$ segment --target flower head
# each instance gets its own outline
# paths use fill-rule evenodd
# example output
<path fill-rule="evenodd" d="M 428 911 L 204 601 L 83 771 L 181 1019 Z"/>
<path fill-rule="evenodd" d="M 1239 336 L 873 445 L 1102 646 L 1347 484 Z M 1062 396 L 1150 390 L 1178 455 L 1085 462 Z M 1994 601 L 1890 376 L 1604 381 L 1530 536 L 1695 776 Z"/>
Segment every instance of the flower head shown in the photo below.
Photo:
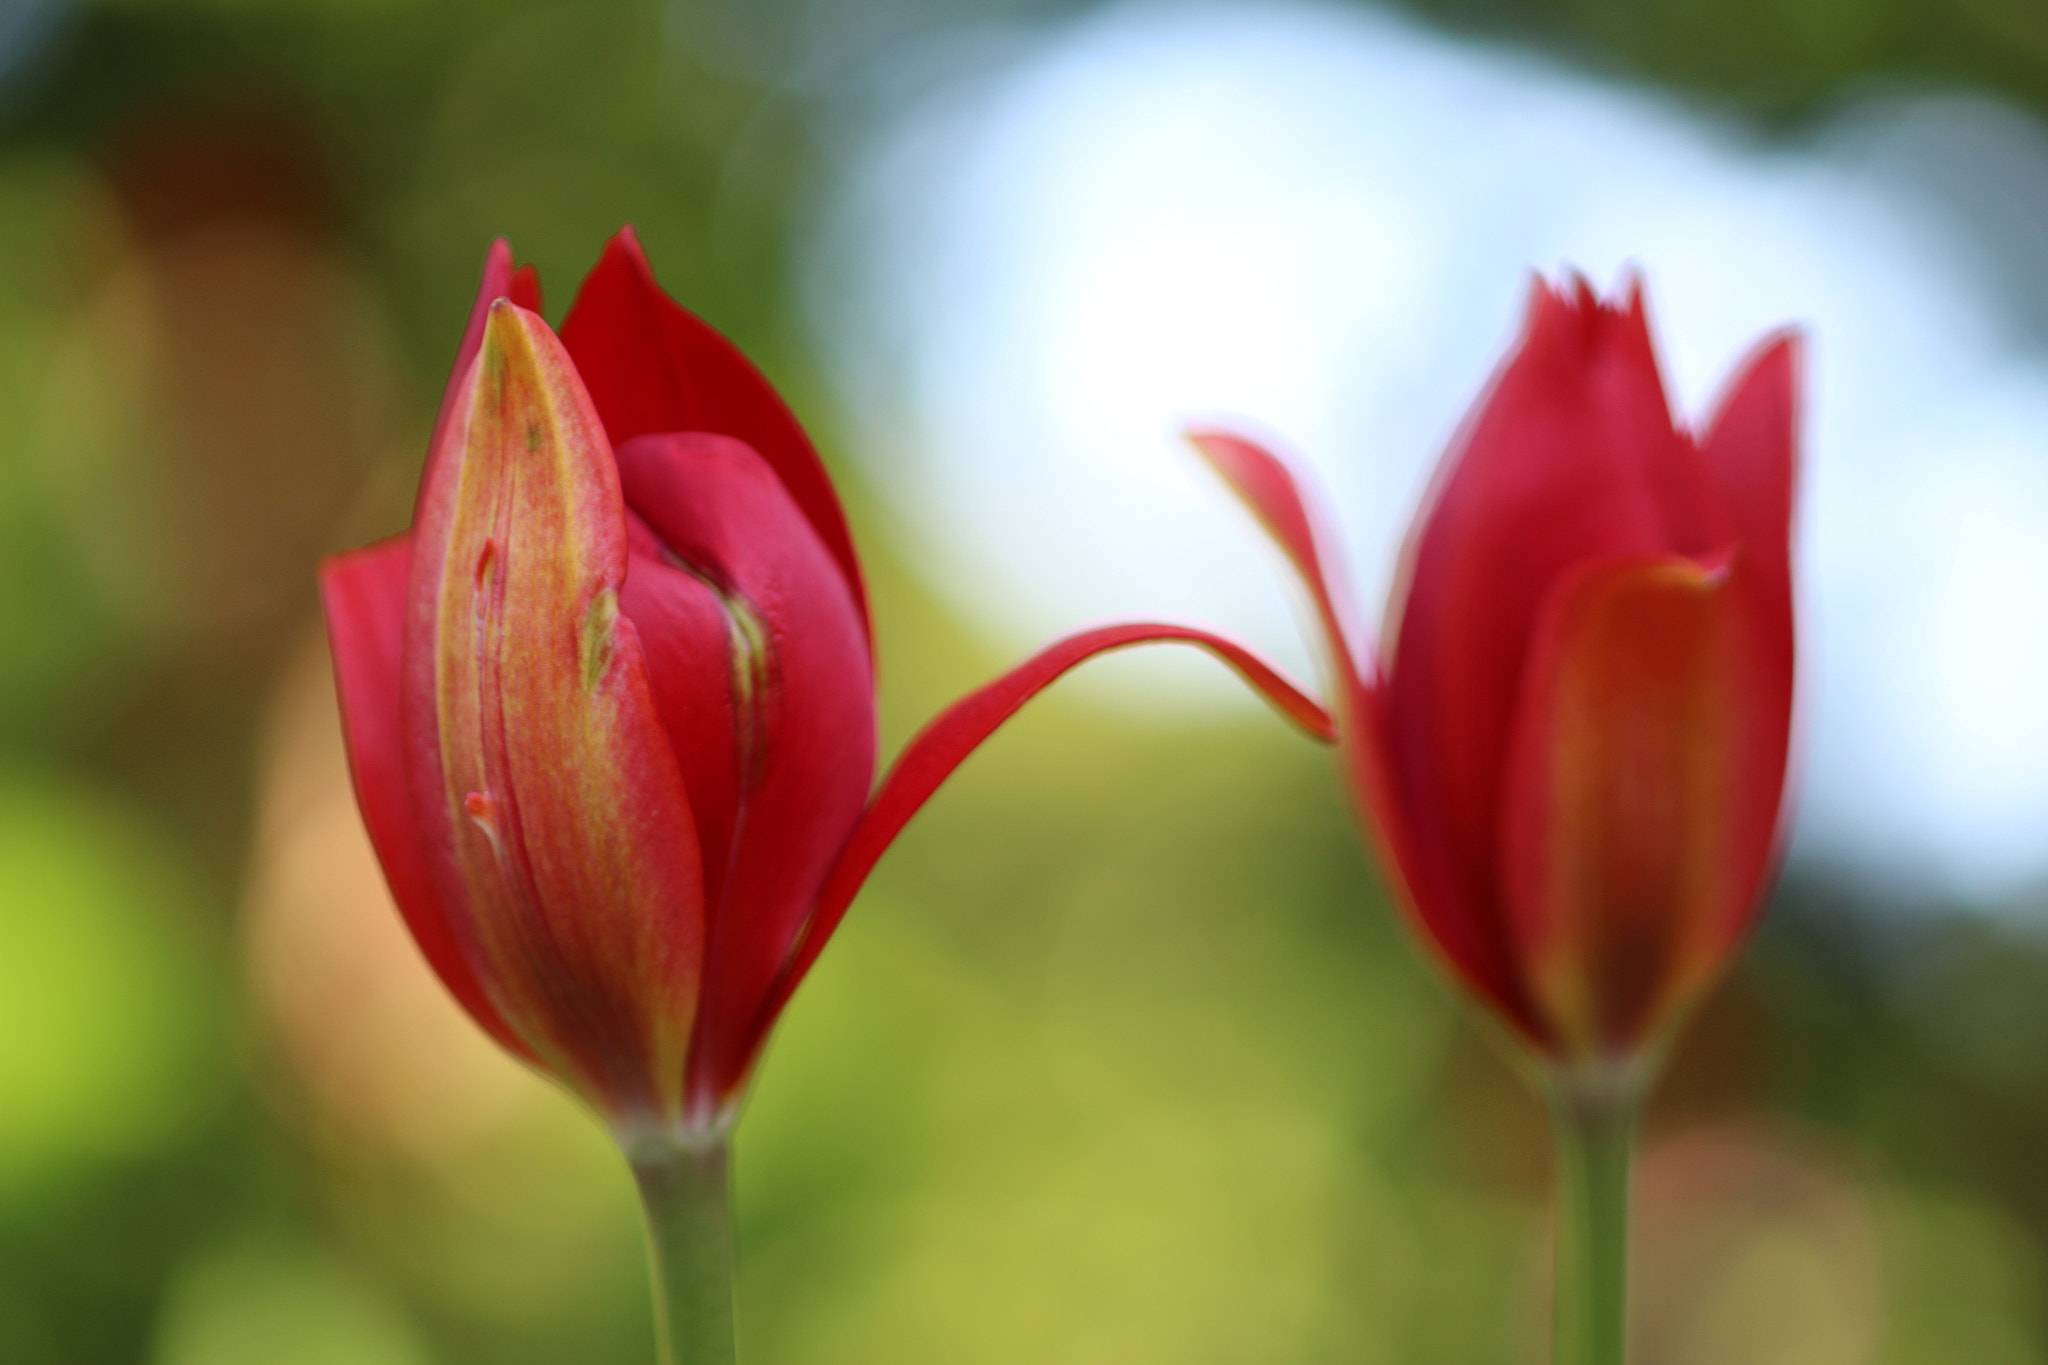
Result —
<path fill-rule="evenodd" d="M 582 1094 L 624 1137 L 716 1133 L 730 1121 L 773 1022 L 888 843 L 965 756 L 1027 699 L 1085 657 L 1143 640 L 1181 640 L 1218 653 L 1306 729 L 1328 736 L 1330 719 L 1298 690 L 1232 643 L 1190 628 L 1135 623 L 1064 639 L 948 710 L 912 743 L 876 792 L 872 640 L 864 586 L 843 512 L 808 438 L 770 386 L 728 342 L 661 292 L 629 229 L 609 243 L 556 335 L 540 317 L 538 281 L 495 245 L 435 430 L 410 533 L 328 561 L 320 575 L 357 797 L 392 891 L 426 957 L 467 1011 L 502 1044 Z"/>
<path fill-rule="evenodd" d="M 1699 436 L 1673 424 L 1637 288 L 1618 304 L 1599 301 L 1581 281 L 1558 291 L 1538 282 L 1521 341 L 1461 430 L 1412 529 L 1376 658 L 1356 626 L 1319 504 L 1285 463 L 1245 438 L 1215 429 L 1192 433 L 1197 445 L 1264 521 L 1311 589 L 1338 675 L 1340 740 L 1350 778 L 1405 907 L 1436 954 L 1538 1056 L 1567 1070 L 1629 1062 L 1653 1052 L 1728 960 L 1753 920 L 1777 847 L 1792 712 L 1794 651 L 1789 551 L 1796 443 L 1796 340 L 1779 335 L 1751 356 Z"/>

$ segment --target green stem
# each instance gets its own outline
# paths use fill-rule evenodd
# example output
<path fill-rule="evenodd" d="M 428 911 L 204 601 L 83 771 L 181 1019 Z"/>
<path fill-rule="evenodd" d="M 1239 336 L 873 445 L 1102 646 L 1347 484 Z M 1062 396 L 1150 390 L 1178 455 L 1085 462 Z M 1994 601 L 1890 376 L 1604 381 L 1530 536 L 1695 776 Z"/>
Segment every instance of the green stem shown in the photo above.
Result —
<path fill-rule="evenodd" d="M 1556 1261 L 1554 1365 L 1626 1365 L 1627 1265 L 1630 1165 L 1642 1087 L 1632 1081 L 1603 1078 L 1588 1084 L 1560 1083 L 1550 1093 L 1559 1187 Z"/>
<path fill-rule="evenodd" d="M 722 1136 L 699 1143 L 649 1142 L 636 1145 L 629 1155 L 647 1219 L 655 1292 L 657 1334 L 662 1365 L 734 1365 L 736 1357 L 728 1146 Z"/>

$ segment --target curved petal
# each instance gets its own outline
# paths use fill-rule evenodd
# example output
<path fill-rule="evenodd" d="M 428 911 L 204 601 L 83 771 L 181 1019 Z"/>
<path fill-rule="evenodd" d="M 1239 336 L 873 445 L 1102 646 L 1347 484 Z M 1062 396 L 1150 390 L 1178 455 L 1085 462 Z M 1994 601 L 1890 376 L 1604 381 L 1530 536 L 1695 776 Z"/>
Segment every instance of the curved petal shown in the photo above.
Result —
<path fill-rule="evenodd" d="M 1028 701 L 1078 664 L 1105 652 L 1149 642 L 1182 642 L 1207 650 L 1236 671 L 1284 717 L 1313 737 L 1328 742 L 1335 737 L 1335 723 L 1326 711 L 1294 683 L 1239 644 L 1201 629 L 1168 624 L 1136 623 L 1101 627 L 1059 640 L 942 712 L 904 748 L 836 860 L 799 942 L 784 964 L 774 990 L 754 1020 L 746 1045 L 716 1096 L 721 1105 L 731 1100 L 773 1022 L 816 959 L 881 856 L 913 816 L 960 764 Z"/>
<path fill-rule="evenodd" d="M 630 226 L 614 236 L 583 283 L 561 328 L 561 338 L 579 367 L 614 446 L 651 433 L 695 431 L 723 434 L 751 446 L 772 468 L 837 564 L 867 631 L 869 610 L 861 571 L 842 508 L 810 440 L 775 390 L 737 348 L 661 290 Z"/>
<path fill-rule="evenodd" d="M 1192 427 L 1184 436 L 1248 507 L 1289 560 L 1309 594 L 1325 633 L 1332 664 L 1346 692 L 1374 676 L 1373 662 L 1358 629 L 1336 538 L 1327 525 L 1327 498 L 1320 495 L 1306 475 L 1251 438 L 1220 428 Z"/>
<path fill-rule="evenodd" d="M 697 432 L 640 437 L 621 446 L 616 457 L 625 497 L 676 565 L 708 586 L 724 616 L 729 644 L 720 673 L 734 700 L 732 731 L 721 730 L 722 715 L 700 722 L 727 735 L 726 762 L 735 765 L 737 804 L 729 819 L 706 824 L 731 830 L 729 846 L 705 848 L 719 898 L 711 903 L 706 983 L 697 1048 L 691 1063 L 693 1111 L 714 1087 L 698 1078 L 725 1072 L 786 959 L 838 851 L 859 818 L 873 780 L 876 742 L 872 667 L 864 621 L 838 567 L 776 471 L 750 447 L 729 437 Z M 697 687 L 697 680 L 675 679 L 666 655 L 656 655 L 655 692 L 665 700 Z M 671 702 L 663 712 L 679 750 L 691 747 L 693 721 Z"/>
<path fill-rule="evenodd" d="M 436 886 L 432 852 L 414 816 L 401 742 L 401 651 L 410 542 L 402 535 L 323 562 L 318 580 L 334 666 L 346 749 L 358 805 L 391 893 L 426 960 L 466 1011 L 499 1043 L 530 1062 L 534 1055 L 498 1014 L 465 955 Z"/>
<path fill-rule="evenodd" d="M 566 352 L 539 318 L 503 300 L 492 306 L 459 428 L 425 490 L 414 534 L 403 664 L 409 748 L 430 737 L 439 763 L 412 768 L 413 807 L 453 851 L 465 948 L 499 1012 L 549 1068 L 620 1124 L 666 1126 L 680 1120 L 682 1081 L 702 970 L 704 897 L 688 800 L 647 680 L 637 629 L 617 606 L 628 557 L 625 511 L 609 446 Z"/>
<path fill-rule="evenodd" d="M 1342 594 L 1347 580 L 1337 560 L 1322 496 L 1300 470 L 1246 437 L 1214 429 L 1189 431 L 1189 439 L 1261 521 L 1297 570 L 1316 605 L 1339 676 L 1339 728 L 1347 775 L 1381 866 L 1393 881 L 1397 900 L 1423 942 L 1444 967 L 1526 1032 L 1540 1032 L 1500 944 L 1463 897 L 1463 888 L 1446 879 L 1440 860 L 1428 856 L 1417 840 L 1390 765 L 1384 703 L 1369 654 L 1357 644 L 1350 609 Z"/>
<path fill-rule="evenodd" d="M 703 865 L 708 933 L 724 894 L 724 881 L 740 804 L 739 725 L 734 669 L 745 646 L 725 597 L 700 574 L 680 564 L 643 520 L 628 509 L 629 542 L 633 548 L 619 604 L 639 632 L 653 698 L 688 792 Z"/>
<path fill-rule="evenodd" d="M 1572 1062 L 1629 1054 L 1656 1043 L 1716 973 L 1753 914 L 1769 859 L 1784 764 L 1785 716 L 1754 632 L 1748 629 L 1729 556 L 1703 562 L 1665 554 L 1586 565 L 1560 584 L 1544 610 L 1516 718 L 1498 835 L 1509 926 L 1526 973 L 1526 987 L 1553 1033 L 1553 1051 Z"/>

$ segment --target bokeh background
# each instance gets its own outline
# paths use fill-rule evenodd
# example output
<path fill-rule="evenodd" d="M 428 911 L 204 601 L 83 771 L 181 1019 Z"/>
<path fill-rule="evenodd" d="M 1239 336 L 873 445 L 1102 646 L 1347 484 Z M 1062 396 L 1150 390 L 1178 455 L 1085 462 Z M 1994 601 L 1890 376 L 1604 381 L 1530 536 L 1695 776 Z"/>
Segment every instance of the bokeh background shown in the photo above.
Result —
<path fill-rule="evenodd" d="M 848 502 L 876 596 L 887 745 L 1051 633 L 1116 613 L 1203 615 L 1310 672 L 1275 562 L 1171 438 L 1178 420 L 1234 412 L 1294 444 L 1335 489 L 1362 584 L 1376 594 L 1427 467 L 1512 333 L 1530 268 L 1646 277 L 1681 410 L 1697 415 L 1749 341 L 1785 321 L 1812 335 L 1802 830 L 1755 948 L 1689 1033 L 1649 1121 L 1638 1227 L 1638 1362 L 2029 1365 L 2048 1359 L 2048 130 L 2048 18 L 2032 0 L 1419 0 L 1411 4 L 1066 4 L 1016 0 L 0 0 L 0 1359 L 11 1365 L 515 1365 L 652 1359 L 640 1233 L 625 1171 L 592 1121 L 490 1049 L 425 975 L 387 902 L 348 795 L 311 575 L 316 557 L 398 529 L 486 242 L 501 233 L 542 270 L 556 314 L 609 233 L 632 221 L 667 287 L 755 355 L 818 437 Z M 891 853 L 781 1026 L 737 1140 L 743 1345 L 751 1362 L 1473 1363 L 1543 1359 L 1548 1148 L 1533 1101 L 1393 924 L 1325 755 L 1240 698 L 1204 659 L 1107 662 L 1034 706 L 958 776 Z"/>

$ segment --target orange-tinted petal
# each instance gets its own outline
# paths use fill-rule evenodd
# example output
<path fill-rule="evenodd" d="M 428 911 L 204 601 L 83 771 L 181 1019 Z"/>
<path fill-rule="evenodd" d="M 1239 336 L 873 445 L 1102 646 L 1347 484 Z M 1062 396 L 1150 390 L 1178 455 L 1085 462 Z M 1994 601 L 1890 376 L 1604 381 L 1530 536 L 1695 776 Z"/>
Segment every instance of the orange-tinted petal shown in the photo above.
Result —
<path fill-rule="evenodd" d="M 1757 897 L 1764 867 L 1746 843 L 1749 817 L 1762 810 L 1775 819 L 1784 755 L 1782 712 L 1758 685 L 1763 676 L 1730 561 L 1648 556 L 1591 563 L 1559 583 L 1538 626 L 1517 710 L 1503 786 L 1500 867 L 1511 935 L 1530 996 L 1551 1031 L 1553 1056 L 1567 1064 L 1622 1057 L 1656 1045 L 1720 968 Z"/>
<path fill-rule="evenodd" d="M 546 1066 L 621 1124 L 674 1124 L 701 973 L 704 934 L 701 871 L 686 793 L 649 689 L 638 633 L 618 605 L 628 560 L 625 512 L 609 444 L 567 354 L 539 317 L 503 301 L 491 307 L 481 349 L 416 517 L 404 666 L 414 799 L 428 838 L 448 841 L 466 949 L 497 1010 Z"/>

